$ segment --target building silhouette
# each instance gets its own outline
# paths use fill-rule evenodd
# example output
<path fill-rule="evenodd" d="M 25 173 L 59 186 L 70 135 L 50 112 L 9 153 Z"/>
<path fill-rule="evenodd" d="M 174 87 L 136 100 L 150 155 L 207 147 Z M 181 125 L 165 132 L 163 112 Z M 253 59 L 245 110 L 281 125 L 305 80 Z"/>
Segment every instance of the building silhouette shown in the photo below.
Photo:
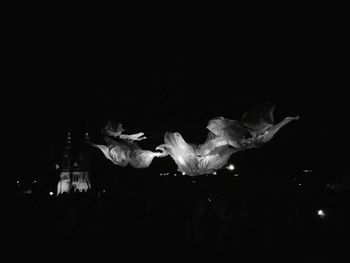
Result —
<path fill-rule="evenodd" d="M 91 189 L 90 174 L 90 164 L 89 155 L 87 150 L 87 146 L 90 140 L 88 132 L 86 131 L 83 145 L 79 149 L 77 158 L 73 153 L 73 148 L 71 138 L 71 134 L 72 133 L 68 132 L 63 152 L 61 166 L 60 179 L 57 185 L 57 195 L 64 194 L 62 193 L 81 192 L 87 191 Z"/>

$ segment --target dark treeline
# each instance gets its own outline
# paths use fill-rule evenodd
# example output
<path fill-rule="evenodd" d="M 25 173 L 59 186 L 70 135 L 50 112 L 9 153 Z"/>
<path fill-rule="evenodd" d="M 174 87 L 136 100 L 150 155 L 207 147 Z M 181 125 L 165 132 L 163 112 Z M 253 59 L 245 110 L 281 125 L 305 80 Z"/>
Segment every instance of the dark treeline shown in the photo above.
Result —
<path fill-rule="evenodd" d="M 193 181 L 196 186 L 179 191 L 162 189 L 122 186 L 108 189 L 92 190 L 88 192 L 64 194 L 57 196 L 50 196 L 36 189 L 30 194 L 17 193 L 12 213 L 14 234 L 12 238 L 14 246 L 27 251 L 25 255 L 34 257 L 87 259 L 92 256 L 102 259 L 124 257 L 150 259 L 157 258 L 166 260 L 178 257 L 184 259 L 226 258 L 235 259 L 269 259 L 279 261 L 318 260 L 323 263 L 325 259 L 341 256 L 347 248 L 343 240 L 349 233 L 349 209 L 346 203 L 349 192 L 329 189 L 324 190 L 308 188 L 307 182 L 303 181 L 304 190 L 298 188 L 298 183 L 272 185 L 259 183 L 256 179 L 245 191 L 236 189 L 231 192 L 208 191 L 209 188 L 201 188 L 200 181 Z M 322 218 L 317 212 L 322 209 L 326 215 Z M 19 254 L 14 257 L 24 256 Z"/>

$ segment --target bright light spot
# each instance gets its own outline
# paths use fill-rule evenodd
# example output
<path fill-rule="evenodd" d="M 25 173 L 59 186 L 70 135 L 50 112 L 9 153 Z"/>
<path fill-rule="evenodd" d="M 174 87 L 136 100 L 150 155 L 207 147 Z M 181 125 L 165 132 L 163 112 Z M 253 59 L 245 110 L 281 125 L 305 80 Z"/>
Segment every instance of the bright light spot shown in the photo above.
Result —
<path fill-rule="evenodd" d="M 304 169 L 303 172 L 306 173 L 311 173 L 312 171 L 313 170 Z"/>
<path fill-rule="evenodd" d="M 210 203 L 212 201 L 209 197 L 208 200 Z"/>
<path fill-rule="evenodd" d="M 301 186 L 303 184 L 300 183 L 297 185 Z"/>
<path fill-rule="evenodd" d="M 238 174 L 236 173 L 233 175 L 236 177 L 238 177 Z"/>
<path fill-rule="evenodd" d="M 317 213 L 319 217 L 324 218 L 326 215 L 324 211 L 322 210 L 318 210 Z"/>
<path fill-rule="evenodd" d="M 107 191 L 104 189 L 101 191 L 104 193 Z"/>
<path fill-rule="evenodd" d="M 20 183 L 17 179 L 17 184 L 19 184 Z"/>
<path fill-rule="evenodd" d="M 55 168 L 57 171 L 60 167 L 58 164 L 55 164 Z"/>
<path fill-rule="evenodd" d="M 231 164 L 227 166 L 226 169 L 231 170 L 231 171 L 235 169 L 234 165 L 232 164 Z"/>
<path fill-rule="evenodd" d="M 176 174 L 175 172 L 174 176 L 178 175 Z"/>
<path fill-rule="evenodd" d="M 186 175 L 186 173 L 184 172 L 182 172 L 182 175 Z"/>
<path fill-rule="evenodd" d="M 36 183 L 38 181 L 34 180 L 33 183 Z"/>
<path fill-rule="evenodd" d="M 52 196 L 53 194 L 52 190 L 51 192 L 50 190 L 49 195 Z"/>
<path fill-rule="evenodd" d="M 218 173 L 215 171 L 211 174 L 216 175 Z"/>

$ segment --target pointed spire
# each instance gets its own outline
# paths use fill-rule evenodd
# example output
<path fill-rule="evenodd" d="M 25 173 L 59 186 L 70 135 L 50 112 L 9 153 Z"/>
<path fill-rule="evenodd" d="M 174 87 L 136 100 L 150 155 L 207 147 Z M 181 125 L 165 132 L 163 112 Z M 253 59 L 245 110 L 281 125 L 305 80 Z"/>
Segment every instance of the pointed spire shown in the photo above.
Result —
<path fill-rule="evenodd" d="M 66 142 L 65 147 L 67 149 L 71 148 L 71 132 L 68 130 L 66 138 Z"/>
<path fill-rule="evenodd" d="M 85 142 L 89 142 L 90 140 L 89 131 L 88 130 L 88 126 L 86 126 L 85 131 L 85 135 L 84 139 L 85 137 Z"/>

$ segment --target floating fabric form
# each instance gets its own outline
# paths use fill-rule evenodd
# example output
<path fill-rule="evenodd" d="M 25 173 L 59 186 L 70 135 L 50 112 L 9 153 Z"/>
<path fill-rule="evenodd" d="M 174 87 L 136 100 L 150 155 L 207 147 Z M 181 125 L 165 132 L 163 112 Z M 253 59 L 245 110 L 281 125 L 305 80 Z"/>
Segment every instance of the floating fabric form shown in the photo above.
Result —
<path fill-rule="evenodd" d="M 208 122 L 207 129 L 217 136 L 218 138 L 215 140 L 219 140 L 219 138 L 224 141 L 229 145 L 237 149 L 241 148 L 247 143 L 246 138 L 248 131 L 245 127 L 242 126 L 241 122 L 240 122 L 236 120 L 230 120 L 223 117 L 219 117 L 214 119 L 213 119 Z"/>
<path fill-rule="evenodd" d="M 244 150 L 257 147 L 271 140 L 281 127 L 294 120 L 299 119 L 299 116 L 293 117 L 287 117 L 279 123 L 275 124 L 273 118 L 273 111 L 276 106 L 266 104 L 264 109 L 255 108 L 243 115 L 242 120 L 231 120 L 223 117 L 219 117 L 212 119 L 208 122 L 207 128 L 209 132 L 205 143 L 201 145 L 197 146 L 189 144 L 185 141 L 179 133 L 166 133 L 163 144 L 156 149 L 161 149 L 170 154 L 178 166 L 178 170 L 192 176 L 203 174 L 210 173 L 223 167 L 233 153 Z"/>
<path fill-rule="evenodd" d="M 154 157 L 162 157 L 168 154 L 161 152 L 154 152 L 147 150 L 143 150 L 133 141 L 137 140 L 137 141 L 147 138 L 145 137 L 141 137 L 144 133 L 141 132 L 136 134 L 130 135 L 125 135 L 120 133 L 124 130 L 121 124 L 118 125 L 117 128 L 109 122 L 105 129 L 106 133 L 110 135 L 120 139 L 112 139 L 108 137 L 104 137 L 106 141 L 108 146 L 96 144 L 91 145 L 98 148 L 102 151 L 106 158 L 116 165 L 124 167 L 129 164 L 135 168 L 144 168 L 149 167 Z"/>
<path fill-rule="evenodd" d="M 211 132 L 217 136 L 216 141 L 221 140 L 238 150 L 242 150 L 257 147 L 271 140 L 276 133 L 284 126 L 293 120 L 298 120 L 300 116 L 292 117 L 288 117 L 276 124 L 274 123 L 273 112 L 276 106 L 265 103 L 267 104 L 262 104 L 245 113 L 240 121 L 227 119 L 220 117 L 210 120 L 207 127 Z"/>
<path fill-rule="evenodd" d="M 270 141 L 279 130 L 281 128 L 290 122 L 294 120 L 298 120 L 300 116 L 290 117 L 286 117 L 280 122 L 276 124 L 275 123 L 273 114 L 276 107 L 277 106 L 265 103 L 257 106 L 243 115 L 241 121 L 243 126 L 246 127 L 251 137 L 248 139 L 249 148 L 253 147 L 257 147 L 264 143 Z"/>
<path fill-rule="evenodd" d="M 131 135 L 121 134 L 124 130 L 121 124 L 116 124 L 109 121 L 103 131 L 108 136 L 114 137 L 113 139 L 106 137 L 107 146 L 94 144 L 93 145 L 101 150 L 107 159 L 111 161 L 115 164 L 123 167 L 129 164 L 136 168 L 144 168 L 149 167 L 154 157 L 162 157 L 170 155 L 177 165 L 179 171 L 187 174 L 193 176 L 212 173 L 225 165 L 233 153 L 244 150 L 261 146 L 264 143 L 270 141 L 279 130 L 281 128 L 293 120 L 298 120 L 300 116 L 292 117 L 287 117 L 277 124 L 274 123 L 273 112 L 276 106 L 268 104 L 262 104 L 245 113 L 240 120 L 231 120 L 223 117 L 219 117 L 209 120 L 207 127 L 209 131 L 205 143 L 198 145 L 188 144 L 179 133 L 175 133 L 167 132 L 164 137 L 164 143 L 156 148 L 159 152 L 154 152 L 142 149 L 134 142 L 146 139 L 143 132 Z"/>
<path fill-rule="evenodd" d="M 154 157 L 163 157 L 167 154 L 157 152 L 153 152 L 148 150 L 140 150 L 136 149 L 130 153 L 130 164 L 135 168 L 145 168 L 149 167 Z"/>
<path fill-rule="evenodd" d="M 106 125 L 102 131 L 107 135 L 110 136 L 115 137 L 119 137 L 120 139 L 129 140 L 135 140 L 139 141 L 147 138 L 145 137 L 140 137 L 144 135 L 144 133 L 142 132 L 135 134 L 130 135 L 124 134 L 121 133 L 124 131 L 125 131 L 121 123 L 117 123 L 110 121 L 108 121 Z"/>
<path fill-rule="evenodd" d="M 216 170 L 222 168 L 227 162 L 230 157 L 236 150 L 230 149 L 227 145 L 223 145 L 216 146 L 213 144 L 209 145 L 213 141 L 208 141 L 208 145 L 202 145 L 200 147 L 193 145 L 188 144 L 179 133 L 173 133 L 167 132 L 164 137 L 164 143 L 156 148 L 170 154 L 170 155 L 178 166 L 178 171 L 183 172 L 191 176 L 193 176 L 212 173 Z"/>
<path fill-rule="evenodd" d="M 130 150 L 126 146 L 119 144 L 108 145 L 108 146 L 96 144 L 91 145 L 98 148 L 102 151 L 106 158 L 116 165 L 118 165 L 124 167 L 128 165 L 129 161 L 129 152 Z"/>

